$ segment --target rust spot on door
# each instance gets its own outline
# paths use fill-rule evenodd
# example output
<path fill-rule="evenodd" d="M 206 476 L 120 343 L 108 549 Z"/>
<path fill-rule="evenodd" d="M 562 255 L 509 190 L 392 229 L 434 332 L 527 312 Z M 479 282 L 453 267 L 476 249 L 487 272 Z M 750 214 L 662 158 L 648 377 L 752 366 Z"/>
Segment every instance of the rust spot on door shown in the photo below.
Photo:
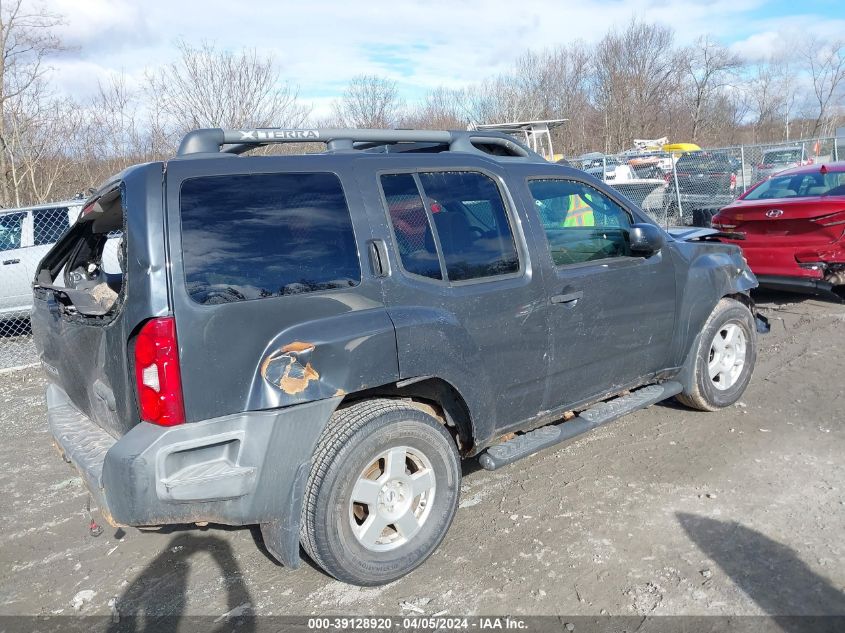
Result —
<path fill-rule="evenodd" d="M 311 381 L 320 379 L 319 373 L 311 366 L 310 357 L 316 346 L 311 343 L 296 341 L 284 346 L 268 355 L 262 363 L 261 372 L 263 378 L 281 389 L 289 395 L 294 395 L 305 391 Z"/>

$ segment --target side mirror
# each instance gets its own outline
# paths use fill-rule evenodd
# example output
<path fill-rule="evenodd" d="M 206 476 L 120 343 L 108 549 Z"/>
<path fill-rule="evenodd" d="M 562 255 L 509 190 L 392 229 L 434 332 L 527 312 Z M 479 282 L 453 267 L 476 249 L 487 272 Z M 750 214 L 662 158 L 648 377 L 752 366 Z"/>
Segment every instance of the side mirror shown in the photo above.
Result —
<path fill-rule="evenodd" d="M 651 256 L 660 251 L 665 244 L 666 240 L 663 231 L 654 225 L 642 223 L 632 225 L 629 231 L 629 241 L 630 249 L 632 254 L 647 257 Z"/>

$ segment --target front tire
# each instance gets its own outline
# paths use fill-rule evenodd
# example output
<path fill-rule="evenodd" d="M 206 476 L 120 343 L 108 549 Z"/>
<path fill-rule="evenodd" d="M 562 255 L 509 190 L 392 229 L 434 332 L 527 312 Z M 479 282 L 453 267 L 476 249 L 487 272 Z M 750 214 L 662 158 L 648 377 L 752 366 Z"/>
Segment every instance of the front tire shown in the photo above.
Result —
<path fill-rule="evenodd" d="M 693 368 L 689 383 L 683 392 L 676 397 L 678 401 L 692 408 L 704 411 L 714 411 L 731 405 L 738 401 L 749 384 L 757 356 L 757 344 L 755 322 L 751 310 L 744 304 L 731 298 L 723 298 L 716 306 L 704 326 L 696 348 Z"/>
<path fill-rule="evenodd" d="M 401 401 L 381 399 L 360 402 L 336 412 L 318 443 L 304 498 L 301 537 L 302 546 L 315 563 L 338 580 L 362 586 L 385 584 L 402 577 L 424 562 L 442 541 L 457 511 L 461 474 L 459 457 L 453 440 L 443 425 L 430 415 Z"/>

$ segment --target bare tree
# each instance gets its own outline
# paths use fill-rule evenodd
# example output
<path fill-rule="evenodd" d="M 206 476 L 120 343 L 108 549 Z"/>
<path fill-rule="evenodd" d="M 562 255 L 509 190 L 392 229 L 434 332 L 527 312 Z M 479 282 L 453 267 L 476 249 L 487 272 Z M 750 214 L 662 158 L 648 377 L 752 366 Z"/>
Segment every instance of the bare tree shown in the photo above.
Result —
<path fill-rule="evenodd" d="M 296 90 L 280 80 L 272 58 L 259 56 L 255 51 L 246 50 L 236 53 L 219 50 L 207 42 L 195 48 L 183 41 L 177 44 L 180 59 L 148 75 L 146 93 L 149 100 L 155 104 L 159 126 L 169 131 L 168 137 L 174 142 L 189 130 L 204 127 L 295 127 L 301 125 L 309 111 L 298 103 Z"/>
<path fill-rule="evenodd" d="M 468 119 L 464 105 L 464 91 L 440 87 L 427 93 L 417 105 L 400 119 L 401 127 L 424 129 L 465 129 L 468 123 Z"/>
<path fill-rule="evenodd" d="M 398 92 L 396 82 L 373 75 L 358 75 L 351 80 L 340 99 L 335 101 L 333 105 L 333 111 L 338 124 L 345 127 L 378 128 L 387 128 L 396 124 L 402 113 L 403 104 Z"/>
<path fill-rule="evenodd" d="M 680 58 L 683 64 L 684 77 L 689 84 L 689 105 L 692 117 L 691 140 L 698 140 L 707 119 L 707 109 L 712 106 L 717 95 L 734 80 L 736 71 L 743 65 L 740 58 L 725 47 L 713 41 L 707 36 L 702 36 L 690 47 L 683 51 Z"/>
<path fill-rule="evenodd" d="M 835 103 L 840 102 L 845 94 L 845 40 L 821 41 L 816 38 L 811 38 L 800 53 L 808 71 L 812 85 L 812 89 L 816 111 L 816 115 L 811 134 L 814 138 L 824 126 L 831 113 L 831 108 Z"/>
<path fill-rule="evenodd" d="M 21 132 L 26 126 L 25 122 L 15 118 L 31 116 L 31 111 L 21 105 L 26 102 L 32 107 L 34 90 L 39 96 L 44 94 L 43 78 L 46 72 L 45 59 L 52 53 L 60 50 L 61 46 L 53 31 L 60 22 L 59 18 L 38 6 L 32 8 L 23 0 L 13 0 L 9 2 L 0 2 L 0 49 L 3 55 L 0 70 L 0 166 L 0 203 L 6 207 L 10 204 L 20 205 L 21 200 L 20 192 L 16 186 L 20 174 L 16 164 L 27 148 L 16 145 L 10 134 L 10 130 L 14 130 L 14 135 L 18 142 L 22 139 Z"/>
<path fill-rule="evenodd" d="M 751 77 L 746 80 L 745 91 L 749 106 L 753 134 L 752 141 L 756 143 L 768 138 L 772 138 L 781 127 L 781 120 L 785 112 L 791 108 L 792 104 L 789 100 L 795 93 L 787 94 L 784 89 L 786 85 L 794 87 L 795 80 L 790 68 L 781 64 L 778 58 L 771 58 L 757 64 Z"/>
<path fill-rule="evenodd" d="M 666 126 L 666 113 L 671 95 L 677 87 L 679 78 L 679 66 L 673 42 L 673 32 L 669 27 L 641 22 L 634 18 L 623 31 L 610 31 L 599 43 L 596 50 L 594 84 L 596 104 L 604 114 L 605 150 L 626 146 L 635 137 L 663 133 Z"/>

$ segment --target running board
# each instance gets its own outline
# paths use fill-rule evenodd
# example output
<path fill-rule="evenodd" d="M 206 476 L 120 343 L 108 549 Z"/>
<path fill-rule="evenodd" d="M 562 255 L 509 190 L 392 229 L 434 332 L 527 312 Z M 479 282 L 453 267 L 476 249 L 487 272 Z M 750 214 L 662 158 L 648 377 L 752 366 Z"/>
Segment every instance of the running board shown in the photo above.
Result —
<path fill-rule="evenodd" d="M 682 385 L 675 381 L 668 381 L 663 383 L 647 386 L 610 400 L 598 403 L 585 410 L 568 422 L 544 426 L 489 448 L 479 456 L 479 463 L 487 470 L 495 470 L 536 452 L 567 440 L 640 409 L 645 408 L 680 393 L 683 389 Z"/>

